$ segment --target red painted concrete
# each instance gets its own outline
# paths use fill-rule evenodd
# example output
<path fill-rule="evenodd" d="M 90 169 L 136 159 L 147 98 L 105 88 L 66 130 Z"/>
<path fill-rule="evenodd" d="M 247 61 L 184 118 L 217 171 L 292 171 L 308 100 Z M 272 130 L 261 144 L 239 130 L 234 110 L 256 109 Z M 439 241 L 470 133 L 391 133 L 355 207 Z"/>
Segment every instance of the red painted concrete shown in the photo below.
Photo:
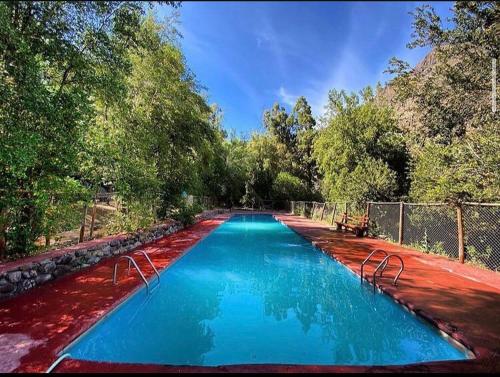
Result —
<path fill-rule="evenodd" d="M 0 371 L 35 372 L 45 371 L 57 357 L 57 353 L 104 315 L 115 307 L 134 291 L 141 283 L 136 274 L 126 275 L 126 268 L 122 268 L 118 285 L 114 286 L 111 281 L 112 269 L 117 257 L 113 257 L 86 269 L 66 276 L 33 289 L 20 296 L 0 303 Z M 146 251 L 154 263 L 159 269 L 167 266 L 177 259 L 190 247 L 218 226 L 228 216 L 220 216 L 215 219 L 203 221 L 138 249 Z M 154 273 L 144 258 L 137 258 L 137 262 L 148 278 Z"/>
<path fill-rule="evenodd" d="M 67 359 L 58 366 L 56 372 L 292 372 L 500 372 L 500 279 L 497 274 L 454 263 L 444 258 L 424 254 L 371 238 L 357 238 L 349 234 L 330 231 L 327 226 L 299 217 L 280 214 L 277 218 L 358 273 L 360 263 L 372 249 L 381 248 L 404 257 L 406 268 L 397 287 L 391 286 L 388 277 L 381 280 L 381 288 L 400 302 L 432 322 L 473 350 L 478 359 L 454 362 L 442 362 L 400 366 L 368 367 L 334 366 L 273 365 L 240 365 L 216 367 L 190 367 L 101 363 Z M 140 283 L 137 278 L 122 276 L 119 287 L 112 287 L 110 279 L 114 259 L 110 259 L 82 272 L 64 277 L 2 304 L 0 311 L 2 321 L 0 325 L 0 351 L 4 350 L 2 345 L 4 333 L 10 336 L 19 358 L 13 360 L 20 363 L 12 370 L 37 372 L 44 371 L 56 357 L 56 353 L 127 297 Z M 165 267 L 181 255 L 192 245 L 222 222 L 222 217 L 216 220 L 206 221 L 167 237 L 145 248 L 156 264 Z M 8 353 L 0 352 L 0 364 L 12 363 L 12 351 L 5 349 Z M 141 263 L 148 276 L 153 273 L 145 264 Z M 368 276 L 374 267 L 368 267 Z M 387 277 L 394 270 L 387 270 Z"/>
<path fill-rule="evenodd" d="M 259 364 L 234 365 L 213 367 L 187 366 L 150 365 L 138 364 L 118 364 L 94 362 L 75 360 L 66 360 L 57 368 L 56 372 L 61 373 L 77 373 L 81 372 L 92 373 L 96 373 L 105 371 L 112 373 L 371 373 L 404 372 L 452 372 L 459 373 L 468 372 L 467 366 L 466 362 L 457 362 L 453 364 L 440 362 L 439 363 L 419 364 L 400 366 L 367 367 L 363 366 L 327 366 L 305 365 L 281 365 Z M 493 370 L 487 366 L 483 366 L 474 370 L 477 371 L 490 372 Z"/>

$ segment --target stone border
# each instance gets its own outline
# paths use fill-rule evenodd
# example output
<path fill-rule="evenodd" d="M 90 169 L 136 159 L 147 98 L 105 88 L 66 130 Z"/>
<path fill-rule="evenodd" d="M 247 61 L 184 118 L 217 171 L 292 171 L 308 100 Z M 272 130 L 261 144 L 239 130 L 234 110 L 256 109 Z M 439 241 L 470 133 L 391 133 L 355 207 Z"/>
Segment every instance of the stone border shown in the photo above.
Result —
<path fill-rule="evenodd" d="M 143 245 L 157 240 L 185 228 L 180 222 L 173 221 L 162 224 L 156 225 L 146 229 L 127 234 L 120 234 L 85 242 L 65 248 L 55 250 L 39 255 L 7 263 L 0 267 L 0 301 L 17 296 L 33 288 L 72 272 L 78 271 L 96 264 L 104 259 L 126 253 Z M 195 216 L 195 223 L 229 211 L 224 209 L 214 209 L 216 210 L 205 211 Z"/>

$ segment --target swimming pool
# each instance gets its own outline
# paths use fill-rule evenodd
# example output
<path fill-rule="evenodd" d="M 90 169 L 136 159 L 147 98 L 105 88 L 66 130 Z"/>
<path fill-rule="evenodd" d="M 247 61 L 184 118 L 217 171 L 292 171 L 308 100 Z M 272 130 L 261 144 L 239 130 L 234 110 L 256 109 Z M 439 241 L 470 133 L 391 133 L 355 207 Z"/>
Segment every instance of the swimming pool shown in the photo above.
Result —
<path fill-rule="evenodd" d="M 453 346 L 434 329 L 383 294 L 373 292 L 368 284 L 360 285 L 359 279 L 343 265 L 329 257 L 293 231 L 269 215 L 234 215 L 194 247 L 173 265 L 161 273 L 161 286 L 148 295 L 146 289 L 141 289 L 67 348 L 72 358 L 97 361 L 204 366 L 240 364 L 384 365 L 397 365 L 442 360 L 461 360 L 467 358 L 465 351 Z"/>

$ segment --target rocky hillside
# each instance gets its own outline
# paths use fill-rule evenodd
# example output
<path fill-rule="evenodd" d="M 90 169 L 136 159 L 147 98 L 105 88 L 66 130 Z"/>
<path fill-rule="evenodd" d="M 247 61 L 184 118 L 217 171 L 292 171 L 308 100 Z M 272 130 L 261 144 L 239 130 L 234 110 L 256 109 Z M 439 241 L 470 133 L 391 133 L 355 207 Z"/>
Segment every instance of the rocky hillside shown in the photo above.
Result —
<path fill-rule="evenodd" d="M 376 101 L 381 104 L 385 105 L 389 105 L 395 109 L 398 119 L 398 124 L 403 131 L 408 132 L 419 128 L 421 124 L 419 120 L 418 113 L 415 109 L 414 104 L 409 101 L 403 103 L 397 100 L 394 87 L 389 83 L 377 93 Z M 415 76 L 427 76 L 431 71 L 435 65 L 436 61 L 436 56 L 435 51 L 432 51 L 426 55 L 423 60 L 416 65 L 411 74 Z"/>

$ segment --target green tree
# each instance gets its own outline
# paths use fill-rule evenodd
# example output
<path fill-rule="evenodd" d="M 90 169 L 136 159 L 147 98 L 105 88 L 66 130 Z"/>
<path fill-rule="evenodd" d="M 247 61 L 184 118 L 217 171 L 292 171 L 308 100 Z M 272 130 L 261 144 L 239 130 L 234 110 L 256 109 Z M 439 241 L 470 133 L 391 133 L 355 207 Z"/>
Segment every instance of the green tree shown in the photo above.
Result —
<path fill-rule="evenodd" d="M 181 50 L 163 35 L 164 26 L 155 22 L 152 17 L 147 17 L 142 24 L 140 32 L 141 46 L 130 51 L 131 71 L 126 80 L 127 94 L 124 100 L 108 112 L 108 120 L 119 136 L 119 153 L 115 171 L 117 175 L 115 183 L 117 190 L 126 201 L 139 201 L 152 207 L 158 204 L 157 215 L 162 218 L 167 216 L 180 202 L 182 193 L 191 191 L 198 183 L 198 166 L 205 163 L 210 152 L 206 146 L 217 140 L 217 126 L 211 123 L 212 111 L 200 93 L 193 75 L 187 68 Z"/>
<path fill-rule="evenodd" d="M 285 108 L 281 106 L 276 102 L 271 109 L 264 112 L 263 121 L 265 128 L 269 131 L 271 135 L 275 136 L 279 142 L 285 145 L 289 151 L 294 151 L 295 147 L 297 129 L 296 131 L 296 123 L 288 115 Z"/>
<path fill-rule="evenodd" d="M 432 53 L 428 59 L 432 64 L 424 69 L 409 70 L 409 64 L 394 58 L 388 71 L 397 75 L 390 84 L 396 91 L 396 100 L 415 115 L 414 125 L 408 130 L 407 139 L 413 162 L 411 195 L 417 200 L 458 200 L 474 198 L 480 200 L 498 200 L 499 165 L 497 155 L 500 148 L 498 112 L 492 112 L 492 96 L 491 81 L 492 59 L 497 59 L 500 48 L 500 34 L 497 29 L 500 19 L 499 4 L 495 2 L 482 2 L 464 1 L 453 4 L 450 27 L 444 28 L 441 19 L 430 5 L 419 6 L 414 13 L 413 40 L 408 44 L 409 48 L 428 46 L 432 48 Z"/>
<path fill-rule="evenodd" d="M 145 4 L 138 2 L 31 2 L 18 1 L 0 3 L 0 190 L 0 213 L 4 218 L 0 222 L 5 224 L 7 244 L 14 252 L 28 252 L 33 249 L 33 242 L 44 230 L 44 208 L 58 205 L 58 192 L 66 192 L 74 188 L 79 191 L 68 177 L 78 177 L 77 155 L 82 148 L 83 134 L 94 115 L 93 96 L 110 89 L 127 67 L 126 49 L 135 44 L 141 16 L 144 12 Z M 55 192 L 38 191 L 42 187 L 46 190 L 54 188 Z"/>
<path fill-rule="evenodd" d="M 302 96 L 298 98 L 291 115 L 296 121 L 297 126 L 295 158 L 296 159 L 298 174 L 304 181 L 309 191 L 313 191 L 318 177 L 316 162 L 313 155 L 313 145 L 316 134 L 315 125 L 316 127 L 316 122 L 312 114 L 311 108 L 307 102 L 306 98 Z"/>
<path fill-rule="evenodd" d="M 254 202 L 271 199 L 271 188 L 274 181 L 280 171 L 291 171 L 291 155 L 287 148 L 284 144 L 279 142 L 278 138 L 273 134 L 254 134 L 247 145 L 246 152 L 248 156 L 248 165 L 249 167 L 248 180 L 246 188 L 246 203 L 250 200 Z"/>
<path fill-rule="evenodd" d="M 406 167 L 407 159 L 404 141 L 396 126 L 396 122 L 392 112 L 389 108 L 380 106 L 375 103 L 372 90 L 368 88 L 359 95 L 333 90 L 329 94 L 327 126 L 321 130 L 314 145 L 314 155 L 318 163 L 319 170 L 323 174 L 322 189 L 325 196 L 332 201 L 345 200 L 359 203 L 368 200 L 390 200 L 406 193 L 407 187 Z"/>
<path fill-rule="evenodd" d="M 272 188 L 272 195 L 273 199 L 278 200 L 300 200 L 304 199 L 307 195 L 307 189 L 299 178 L 285 172 L 280 172 L 276 177 L 273 183 Z"/>

